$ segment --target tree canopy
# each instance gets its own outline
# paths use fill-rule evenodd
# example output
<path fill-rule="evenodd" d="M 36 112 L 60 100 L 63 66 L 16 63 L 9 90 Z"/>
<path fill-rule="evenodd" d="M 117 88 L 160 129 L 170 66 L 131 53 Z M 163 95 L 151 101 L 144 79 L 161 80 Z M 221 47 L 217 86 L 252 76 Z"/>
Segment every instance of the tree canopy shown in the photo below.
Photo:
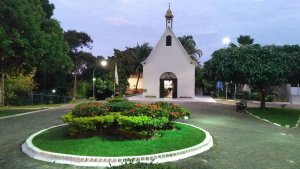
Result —
<path fill-rule="evenodd" d="M 248 35 L 240 35 L 237 39 L 238 42 L 240 46 L 250 45 L 253 44 L 254 40 L 253 38 L 252 38 Z"/>
<path fill-rule="evenodd" d="M 81 73 L 86 67 L 85 65 L 87 61 L 87 59 L 93 57 L 92 54 L 87 53 L 82 51 L 82 50 L 84 47 L 88 48 L 92 48 L 91 43 L 92 45 L 93 41 L 92 39 L 87 33 L 83 32 L 78 32 L 75 30 L 70 30 L 66 32 L 65 31 L 64 36 L 69 45 L 70 49 L 69 53 L 73 61 L 74 86 L 73 87 L 73 99 L 76 99 L 77 95 L 76 93 L 77 89 L 77 75 Z"/>
<path fill-rule="evenodd" d="M 264 46 L 259 45 L 247 45 L 236 48 L 237 47 L 231 47 L 224 49 L 220 49 L 216 51 L 212 54 L 212 58 L 204 64 L 205 73 L 206 77 L 209 77 L 213 80 L 219 80 L 243 84 L 249 84 L 256 87 L 260 90 L 261 94 L 261 108 L 265 108 L 265 99 L 266 91 L 270 86 L 278 85 L 289 82 L 296 74 L 299 74 L 300 56 L 300 48 L 298 45 L 290 46 L 289 45 L 281 46 L 270 45 Z"/>
<path fill-rule="evenodd" d="M 178 37 L 178 41 L 179 40 L 186 51 L 191 57 L 194 60 L 198 63 L 200 58 L 203 54 L 202 50 L 201 50 L 196 47 L 196 43 L 194 39 L 193 40 L 193 36 L 189 35 L 185 35 L 181 37 Z"/>
<path fill-rule="evenodd" d="M 254 40 L 254 39 L 249 36 L 251 35 L 240 35 L 237 39 L 238 45 L 241 46 L 249 45 L 253 44 Z M 238 47 L 237 45 L 231 42 L 229 45 L 231 47 Z"/>
<path fill-rule="evenodd" d="M 54 8 L 53 4 L 49 4 L 48 0 L 4 0 L 0 2 L 0 18 L 1 22 L 0 27 L 0 55 L 3 59 L 4 65 L 6 65 L 4 69 L 6 73 L 15 72 L 31 72 L 35 67 L 38 71 L 51 70 L 62 70 L 64 71 L 70 69 L 71 65 L 71 61 L 68 55 L 68 47 L 63 36 L 63 31 L 57 21 L 51 18 Z"/>

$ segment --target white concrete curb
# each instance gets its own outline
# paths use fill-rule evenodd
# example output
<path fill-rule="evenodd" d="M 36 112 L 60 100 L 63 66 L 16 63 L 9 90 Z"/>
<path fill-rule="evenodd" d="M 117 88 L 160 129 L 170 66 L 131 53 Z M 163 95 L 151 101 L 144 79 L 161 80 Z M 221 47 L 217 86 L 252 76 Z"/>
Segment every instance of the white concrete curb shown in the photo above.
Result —
<path fill-rule="evenodd" d="M 211 135 L 206 131 L 200 128 L 193 125 L 188 124 L 179 122 L 176 122 L 183 124 L 191 126 L 196 128 L 204 132 L 205 132 L 206 136 L 205 140 L 201 143 L 195 146 L 184 149 L 174 151 L 148 155 L 138 156 L 111 157 L 86 156 L 81 156 L 65 154 L 49 152 L 48 151 L 44 151 L 34 146 L 32 143 L 33 138 L 43 132 L 50 129 L 61 126 L 66 125 L 66 124 L 54 126 L 40 131 L 30 136 L 22 145 L 22 151 L 31 157 L 35 159 L 50 162 L 65 164 L 69 164 L 79 166 L 99 166 L 103 167 L 116 166 L 131 162 L 134 163 L 140 162 L 143 163 L 161 163 L 175 161 L 189 157 L 201 153 L 210 149 L 213 145 L 213 140 Z"/>
<path fill-rule="evenodd" d="M 261 120 L 269 123 L 277 126 L 289 128 L 297 128 L 299 126 L 300 120 L 300 116 L 299 119 L 295 127 L 289 127 L 285 126 L 275 123 L 272 122 L 266 119 L 260 118 L 260 117 L 253 114 L 246 110 L 245 110 L 248 114 Z"/>

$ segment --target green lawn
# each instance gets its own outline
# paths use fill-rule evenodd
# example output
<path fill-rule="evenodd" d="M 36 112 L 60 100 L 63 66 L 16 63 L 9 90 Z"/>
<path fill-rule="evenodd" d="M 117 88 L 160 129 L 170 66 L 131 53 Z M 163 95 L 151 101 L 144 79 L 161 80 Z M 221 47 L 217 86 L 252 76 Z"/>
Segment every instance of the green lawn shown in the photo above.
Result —
<path fill-rule="evenodd" d="M 262 110 L 258 108 L 249 108 L 248 111 L 254 115 L 255 115 L 263 119 L 270 121 L 270 122 L 280 124 L 281 126 L 292 127 L 296 127 L 298 121 L 300 117 L 300 111 L 299 109 L 281 108 L 267 108 L 264 110 Z"/>
<path fill-rule="evenodd" d="M 48 105 L 37 105 L 21 106 L 16 106 L 4 107 L 0 107 L 0 117 L 8 116 L 13 115 L 29 112 L 40 110 L 53 107 L 57 107 L 65 104 L 50 104 Z"/>
<path fill-rule="evenodd" d="M 43 150 L 60 153 L 77 155 L 94 156 L 127 156 L 142 155 L 153 154 L 177 150 L 193 146 L 201 142 L 205 139 L 205 133 L 193 127 L 181 124 L 175 124 L 179 130 L 171 130 L 161 131 L 162 136 L 158 138 L 150 140 L 110 140 L 99 137 L 93 137 L 82 139 L 70 139 L 65 137 L 67 131 L 67 127 L 65 126 L 51 129 L 37 136 L 33 140 L 33 144 L 39 148 Z"/>

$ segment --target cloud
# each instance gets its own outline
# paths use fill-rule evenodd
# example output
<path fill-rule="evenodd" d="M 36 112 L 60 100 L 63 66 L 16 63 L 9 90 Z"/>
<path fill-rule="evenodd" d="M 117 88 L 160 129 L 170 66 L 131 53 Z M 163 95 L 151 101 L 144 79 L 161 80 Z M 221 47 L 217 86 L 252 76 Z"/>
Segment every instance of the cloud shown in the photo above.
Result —
<path fill-rule="evenodd" d="M 126 19 L 122 17 L 110 16 L 111 17 L 107 17 L 104 19 L 108 22 L 113 24 L 114 25 L 118 26 L 130 24 L 130 22 Z"/>

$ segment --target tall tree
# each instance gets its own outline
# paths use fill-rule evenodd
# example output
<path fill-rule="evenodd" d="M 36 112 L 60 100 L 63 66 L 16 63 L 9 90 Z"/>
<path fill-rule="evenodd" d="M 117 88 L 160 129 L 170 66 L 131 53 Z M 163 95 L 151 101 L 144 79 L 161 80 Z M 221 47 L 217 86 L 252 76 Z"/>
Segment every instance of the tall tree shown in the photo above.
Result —
<path fill-rule="evenodd" d="M 34 71 L 26 75 L 22 73 L 16 73 L 9 75 L 7 75 L 7 80 L 6 87 L 7 91 L 6 91 L 8 98 L 16 95 L 22 93 L 28 93 L 33 91 L 36 85 L 33 78 L 35 74 L 35 69 Z"/>
<path fill-rule="evenodd" d="M 250 45 L 253 44 L 254 40 L 255 39 L 253 39 L 248 35 L 241 35 L 237 38 L 237 42 L 238 42 L 240 46 Z"/>
<path fill-rule="evenodd" d="M 77 76 L 80 71 L 83 60 L 82 61 L 83 55 L 79 52 L 85 47 L 91 49 L 92 47 L 91 45 L 93 42 L 92 38 L 86 33 L 84 32 L 78 32 L 74 30 L 70 30 L 66 32 L 65 31 L 64 35 L 69 45 L 70 49 L 70 56 L 72 57 L 74 68 L 73 66 L 74 79 L 73 94 L 73 98 L 76 99 L 77 81 Z"/>
<path fill-rule="evenodd" d="M 46 17 L 50 19 L 53 15 L 54 10 L 55 8 L 54 4 L 50 3 L 49 0 L 40 0 L 41 2 L 42 7 L 44 12 L 45 12 L 46 16 Z"/>
<path fill-rule="evenodd" d="M 37 88 L 44 88 L 44 84 L 48 84 L 38 80 L 53 74 L 59 74 L 59 72 L 68 72 L 72 65 L 71 59 L 68 55 L 68 46 L 64 39 L 63 32 L 59 24 L 59 22 L 51 18 L 53 14 L 54 5 L 50 4 L 48 0 L 4 0 L 0 2 L 0 57 L 2 58 L 4 74 L 12 75 L 15 73 L 21 73 L 26 74 L 36 70 L 35 80 L 39 83 Z"/>
<path fill-rule="evenodd" d="M 265 101 L 266 93 L 267 89 L 275 85 L 279 85 L 288 82 L 290 78 L 299 73 L 300 47 L 298 46 L 293 49 L 295 50 L 286 50 L 287 46 L 284 47 L 271 45 L 271 46 L 250 45 L 246 45 L 238 48 L 230 48 L 222 49 L 215 51 L 212 55 L 212 59 L 206 62 L 204 66 L 206 76 L 210 76 L 213 80 L 231 81 L 235 83 L 245 84 L 249 84 L 258 88 L 261 94 L 261 108 L 264 109 L 265 107 Z"/>
<path fill-rule="evenodd" d="M 200 58 L 203 54 L 202 50 L 201 50 L 196 47 L 196 43 L 194 39 L 193 40 L 193 36 L 189 35 L 185 35 L 181 37 L 178 37 L 178 39 L 181 43 L 184 48 L 185 48 L 186 52 L 190 55 L 193 60 L 195 60 L 198 64 Z"/>
<path fill-rule="evenodd" d="M 235 44 L 231 42 L 229 45 L 231 47 L 237 47 L 241 46 L 252 45 L 254 41 L 254 39 L 249 36 L 251 35 L 240 35 L 237 39 L 238 45 Z"/>
<path fill-rule="evenodd" d="M 68 63 L 69 56 L 67 55 L 68 47 L 63 38 L 63 32 L 58 22 L 55 20 L 47 16 L 40 0 L 4 0 L 0 2 L 0 18 L 1 22 L 0 29 L 0 55 L 3 59 L 4 65 L 9 65 L 4 68 L 7 73 L 12 72 L 21 71 L 25 73 L 30 72 L 35 68 L 42 69 L 46 65 L 52 68 L 52 70 L 57 70 L 57 65 L 61 70 L 61 66 L 68 67 L 72 64 Z M 47 5 L 45 1 L 43 5 Z"/>
<path fill-rule="evenodd" d="M 119 90 L 119 94 L 124 95 L 129 85 L 128 81 L 127 81 L 129 76 L 131 75 L 134 69 L 133 64 L 134 66 L 134 60 L 132 56 L 132 50 L 127 48 L 127 49 L 123 51 L 117 50 L 119 49 L 114 49 L 114 54 L 113 61 L 111 64 L 115 66 L 117 63 L 118 69 L 118 74 L 119 82 L 118 86 L 117 86 Z M 115 72 L 114 67 L 112 67 L 111 70 L 111 72 Z"/>
<path fill-rule="evenodd" d="M 149 56 L 152 50 L 152 47 L 149 46 L 149 43 L 143 43 L 142 45 L 136 44 L 138 45 L 130 50 L 132 50 L 132 54 L 134 61 L 134 67 L 135 73 L 138 76 L 135 88 L 135 92 L 137 92 L 139 82 L 141 73 L 143 72 L 143 67 L 141 63 L 143 61 Z"/>

